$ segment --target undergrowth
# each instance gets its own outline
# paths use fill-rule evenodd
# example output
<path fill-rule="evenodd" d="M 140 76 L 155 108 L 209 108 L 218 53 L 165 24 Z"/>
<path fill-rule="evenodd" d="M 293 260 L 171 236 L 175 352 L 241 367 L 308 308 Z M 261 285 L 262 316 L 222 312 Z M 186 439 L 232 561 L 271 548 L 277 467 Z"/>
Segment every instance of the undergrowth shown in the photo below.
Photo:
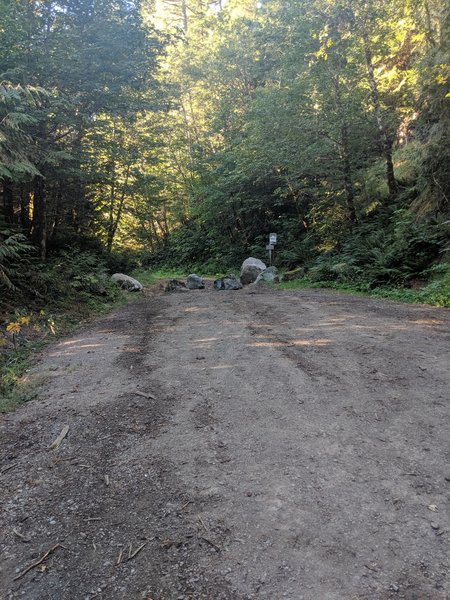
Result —
<path fill-rule="evenodd" d="M 4 412 L 33 397 L 33 390 L 29 389 L 25 375 L 33 356 L 47 343 L 74 330 L 94 315 L 108 312 L 113 308 L 126 301 L 127 295 L 111 280 L 105 259 L 93 252 L 74 251 L 63 251 L 52 257 L 44 264 L 25 255 L 13 257 L 8 266 L 14 285 L 0 285 L 0 412 Z"/>
<path fill-rule="evenodd" d="M 279 289 L 291 290 L 309 288 L 327 288 L 359 295 L 395 300 L 410 303 L 421 303 L 428 304 L 440 307 L 450 307 L 450 281 L 445 281 L 444 279 L 432 281 L 427 285 L 420 289 L 414 289 L 402 287 L 394 287 L 382 286 L 373 288 L 369 283 L 341 283 L 334 281 L 312 281 L 306 277 L 304 278 L 292 281 L 282 282 L 276 286 Z"/>

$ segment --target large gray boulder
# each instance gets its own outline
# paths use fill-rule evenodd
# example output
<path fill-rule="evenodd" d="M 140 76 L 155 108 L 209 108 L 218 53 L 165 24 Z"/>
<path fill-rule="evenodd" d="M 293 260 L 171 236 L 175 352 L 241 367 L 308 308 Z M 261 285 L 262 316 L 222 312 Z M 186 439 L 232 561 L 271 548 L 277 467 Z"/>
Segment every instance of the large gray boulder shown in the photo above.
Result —
<path fill-rule="evenodd" d="M 165 287 L 165 291 L 168 292 L 183 292 L 187 291 L 187 289 L 186 284 L 182 281 L 175 279 L 170 279 L 167 283 Z"/>
<path fill-rule="evenodd" d="M 123 289 L 130 291 L 143 291 L 143 286 L 140 282 L 133 278 L 124 274 L 120 273 L 116 273 L 111 276 L 111 279 L 119 285 Z"/>
<path fill-rule="evenodd" d="M 254 284 L 265 283 L 278 283 L 279 281 L 278 271 L 276 267 L 272 266 L 266 269 L 259 274 Z"/>
<path fill-rule="evenodd" d="M 232 274 L 228 275 L 228 276 L 218 279 L 214 281 L 214 288 L 217 290 L 235 290 L 242 289 L 242 283 Z"/>
<path fill-rule="evenodd" d="M 199 276 L 195 274 L 189 274 L 187 278 L 187 287 L 192 290 L 199 289 L 204 289 L 205 287 L 205 283 L 203 279 Z"/>
<path fill-rule="evenodd" d="M 248 257 L 242 264 L 241 269 L 240 280 L 243 285 L 247 285 L 256 281 L 258 275 L 262 272 L 267 268 L 264 262 L 258 259 L 252 257 Z"/>

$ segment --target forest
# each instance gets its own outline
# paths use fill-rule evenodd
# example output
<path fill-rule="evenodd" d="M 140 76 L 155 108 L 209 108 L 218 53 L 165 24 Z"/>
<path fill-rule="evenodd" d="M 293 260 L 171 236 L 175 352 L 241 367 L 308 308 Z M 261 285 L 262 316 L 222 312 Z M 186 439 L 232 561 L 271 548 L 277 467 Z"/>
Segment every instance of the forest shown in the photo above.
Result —
<path fill-rule="evenodd" d="M 4 329 L 15 330 L 42 315 L 54 314 L 67 302 L 85 304 L 115 300 L 108 275 L 116 271 L 169 269 L 214 274 L 236 269 L 247 256 L 265 257 L 269 232 L 279 234 L 275 264 L 305 285 L 346 286 L 364 293 L 390 289 L 393 296 L 449 306 L 450 88 L 450 9 L 441 0 L 218 0 L 0 0 L 0 303 Z M 49 316 L 44 327 L 52 327 Z"/>

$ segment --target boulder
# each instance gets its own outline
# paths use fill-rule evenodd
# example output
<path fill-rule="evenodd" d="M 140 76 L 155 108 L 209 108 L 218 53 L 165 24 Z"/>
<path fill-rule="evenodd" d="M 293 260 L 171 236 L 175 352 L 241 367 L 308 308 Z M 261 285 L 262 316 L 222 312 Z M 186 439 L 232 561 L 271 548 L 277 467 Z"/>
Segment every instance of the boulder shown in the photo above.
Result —
<path fill-rule="evenodd" d="M 168 292 L 182 292 L 187 291 L 187 288 L 185 283 L 179 280 L 175 279 L 170 279 L 167 283 L 165 287 L 165 291 Z"/>
<path fill-rule="evenodd" d="M 257 277 L 262 272 L 267 268 L 264 262 L 258 259 L 252 257 L 248 257 L 242 264 L 241 269 L 240 280 L 243 285 L 247 285 L 256 281 Z"/>
<path fill-rule="evenodd" d="M 218 279 L 214 281 L 214 288 L 217 290 L 235 290 L 242 289 L 243 285 L 233 274 L 228 275 L 228 276 Z"/>
<path fill-rule="evenodd" d="M 116 273 L 111 276 L 111 279 L 118 284 L 121 288 L 131 292 L 132 291 L 143 291 L 143 286 L 140 282 L 133 278 L 124 274 Z"/>
<path fill-rule="evenodd" d="M 266 269 L 259 274 L 255 282 L 256 284 L 263 283 L 278 283 L 279 281 L 278 271 L 276 267 L 272 266 Z"/>
<path fill-rule="evenodd" d="M 197 289 L 204 289 L 205 287 L 205 283 L 203 279 L 199 276 L 195 274 L 189 274 L 187 278 L 187 287 L 192 290 Z"/>

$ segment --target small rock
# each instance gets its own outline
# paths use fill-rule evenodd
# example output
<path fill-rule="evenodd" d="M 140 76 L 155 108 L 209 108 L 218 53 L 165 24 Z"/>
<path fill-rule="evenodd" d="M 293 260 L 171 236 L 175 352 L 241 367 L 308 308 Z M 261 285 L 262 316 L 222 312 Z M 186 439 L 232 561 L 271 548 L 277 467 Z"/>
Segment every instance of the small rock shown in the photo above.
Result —
<path fill-rule="evenodd" d="M 140 282 L 133 278 L 124 274 L 116 273 L 111 276 L 111 280 L 118 284 L 119 286 L 128 291 L 143 291 L 143 286 Z"/>
<path fill-rule="evenodd" d="M 182 292 L 187 291 L 187 288 L 185 283 L 179 280 L 175 279 L 170 279 L 167 284 L 165 288 L 166 293 L 167 292 Z"/>
<path fill-rule="evenodd" d="M 441 527 L 440 526 L 439 524 L 435 522 L 431 522 L 430 525 L 432 529 L 437 530 Z"/>
<path fill-rule="evenodd" d="M 192 290 L 199 289 L 204 289 L 205 287 L 205 283 L 203 279 L 199 276 L 195 274 L 189 274 L 187 278 L 187 287 Z"/>
<path fill-rule="evenodd" d="M 265 283 L 278 283 L 279 281 L 278 271 L 275 266 L 271 266 L 266 269 L 259 274 L 254 284 Z"/>
<path fill-rule="evenodd" d="M 214 281 L 214 289 L 219 290 L 237 290 L 242 289 L 243 286 L 241 282 L 237 280 L 237 278 L 232 274 L 225 277 Z"/>

